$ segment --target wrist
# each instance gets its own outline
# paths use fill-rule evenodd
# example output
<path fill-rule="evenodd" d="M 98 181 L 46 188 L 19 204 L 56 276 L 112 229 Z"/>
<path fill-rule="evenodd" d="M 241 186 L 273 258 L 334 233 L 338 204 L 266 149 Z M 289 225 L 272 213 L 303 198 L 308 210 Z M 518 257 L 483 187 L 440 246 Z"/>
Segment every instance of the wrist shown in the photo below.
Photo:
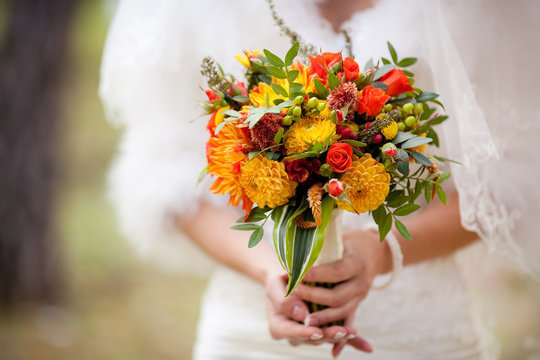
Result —
<path fill-rule="evenodd" d="M 373 254 L 372 254 L 374 261 L 370 262 L 373 264 L 371 273 L 372 272 L 373 276 L 384 274 L 391 272 L 393 268 L 392 252 L 386 240 L 382 241 L 383 242 L 379 241 L 379 234 L 377 230 L 373 229 L 366 230 L 373 234 L 373 239 L 370 239 L 373 245 Z"/>

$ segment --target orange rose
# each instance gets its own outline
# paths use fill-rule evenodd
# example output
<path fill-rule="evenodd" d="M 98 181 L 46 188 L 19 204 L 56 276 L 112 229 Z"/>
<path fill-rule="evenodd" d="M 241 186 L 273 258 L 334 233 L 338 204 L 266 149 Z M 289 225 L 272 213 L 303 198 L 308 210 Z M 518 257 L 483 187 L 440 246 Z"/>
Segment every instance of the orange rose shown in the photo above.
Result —
<path fill-rule="evenodd" d="M 331 68 L 334 65 L 341 61 L 341 53 L 333 53 L 327 52 L 320 55 L 313 57 L 309 55 L 309 59 L 311 63 L 311 67 L 312 71 L 316 74 L 318 79 L 323 83 L 326 84 L 327 78 L 327 69 Z"/>
<path fill-rule="evenodd" d="M 400 69 L 394 69 L 389 72 L 380 78 L 379 82 L 380 81 L 384 83 L 388 86 L 386 90 L 386 94 L 392 97 L 400 94 L 404 92 L 413 91 L 415 90 L 409 84 L 409 79 Z"/>
<path fill-rule="evenodd" d="M 327 154 L 326 161 L 332 168 L 336 173 L 343 173 L 347 171 L 351 167 L 352 163 L 352 159 L 353 149 L 349 144 L 345 143 L 334 143 L 330 148 Z"/>
<path fill-rule="evenodd" d="M 361 114 L 366 113 L 369 117 L 373 117 L 377 115 L 388 100 L 391 96 L 386 95 L 384 91 L 378 88 L 375 88 L 371 86 L 367 86 L 360 92 L 359 97 L 358 112 Z"/>
<path fill-rule="evenodd" d="M 359 66 L 352 58 L 348 57 L 344 59 L 343 64 L 345 78 L 347 82 L 352 82 L 358 79 L 360 73 Z"/>

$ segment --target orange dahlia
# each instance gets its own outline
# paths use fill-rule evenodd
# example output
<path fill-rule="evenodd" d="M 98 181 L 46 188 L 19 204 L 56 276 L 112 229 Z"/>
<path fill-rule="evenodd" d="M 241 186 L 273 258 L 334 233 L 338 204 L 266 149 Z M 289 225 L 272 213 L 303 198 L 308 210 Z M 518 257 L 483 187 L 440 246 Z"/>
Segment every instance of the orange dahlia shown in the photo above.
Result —
<path fill-rule="evenodd" d="M 377 209 L 385 200 L 389 192 L 390 175 L 384 170 L 384 165 L 372 158 L 370 154 L 367 154 L 361 158 L 353 156 L 352 166 L 340 179 L 346 186 L 345 193 L 351 202 L 338 200 L 337 201 L 338 208 L 356 213 L 361 213 Z"/>
<path fill-rule="evenodd" d="M 283 163 L 271 160 L 262 155 L 258 155 L 242 166 L 240 178 L 240 183 L 250 200 L 261 208 L 267 205 L 272 208 L 285 204 L 295 193 L 297 182 L 290 180 Z"/>
<path fill-rule="evenodd" d="M 245 193 L 240 183 L 240 175 L 242 166 L 248 159 L 247 153 L 253 148 L 245 128 L 239 128 L 236 122 L 228 122 L 217 135 L 210 138 L 207 145 L 208 173 L 217 177 L 210 190 L 217 194 L 230 194 L 229 204 L 237 207 L 242 200 L 242 209 L 249 213 L 252 207 L 253 203 Z"/>

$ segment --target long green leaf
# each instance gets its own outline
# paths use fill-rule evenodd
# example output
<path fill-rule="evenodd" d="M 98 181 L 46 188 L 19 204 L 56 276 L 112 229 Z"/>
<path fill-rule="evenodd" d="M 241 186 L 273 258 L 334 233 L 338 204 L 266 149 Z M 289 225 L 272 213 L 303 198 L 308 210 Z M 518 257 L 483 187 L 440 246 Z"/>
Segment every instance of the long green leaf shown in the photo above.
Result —
<path fill-rule="evenodd" d="M 296 226 L 293 220 L 295 216 L 289 221 L 290 227 L 287 232 L 287 250 L 292 250 L 291 254 L 287 254 L 287 259 L 291 261 L 288 263 L 289 272 L 289 280 L 286 293 L 287 297 L 296 288 L 310 268 L 312 267 L 319 255 L 323 245 L 326 228 L 329 224 L 334 206 L 334 200 L 328 196 L 321 201 L 321 216 L 322 222 L 321 226 L 309 229 L 302 229 Z"/>

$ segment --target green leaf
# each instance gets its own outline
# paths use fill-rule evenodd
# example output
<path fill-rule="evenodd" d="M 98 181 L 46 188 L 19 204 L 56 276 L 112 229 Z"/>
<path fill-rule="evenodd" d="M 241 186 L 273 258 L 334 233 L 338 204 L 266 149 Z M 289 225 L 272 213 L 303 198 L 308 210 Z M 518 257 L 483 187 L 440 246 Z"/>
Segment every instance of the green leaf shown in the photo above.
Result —
<path fill-rule="evenodd" d="M 397 53 L 395 49 L 392 44 L 388 41 L 387 42 L 388 50 L 389 50 L 391 57 L 394 63 L 397 63 L 398 61 Z"/>
<path fill-rule="evenodd" d="M 448 179 L 449 177 L 450 179 L 451 174 L 448 172 L 442 172 L 438 180 L 437 179 L 437 183 L 441 183 Z"/>
<path fill-rule="evenodd" d="M 391 61 L 383 57 L 381 57 L 381 59 L 383 63 L 383 64 L 387 65 L 392 63 Z"/>
<path fill-rule="evenodd" d="M 281 69 L 277 67 L 269 66 L 267 69 L 271 75 L 278 79 L 286 79 L 287 77 L 286 73 Z"/>
<path fill-rule="evenodd" d="M 277 98 L 273 100 L 274 105 L 278 105 L 284 102 L 284 99 L 278 98 Z"/>
<path fill-rule="evenodd" d="M 252 233 L 249 239 L 248 248 L 251 248 L 257 245 L 261 240 L 263 238 L 264 230 L 262 227 L 260 227 Z"/>
<path fill-rule="evenodd" d="M 285 64 L 279 57 L 268 50 L 266 49 L 264 49 L 264 53 L 267 59 L 270 64 L 276 67 L 281 68 L 285 67 Z"/>
<path fill-rule="evenodd" d="M 375 74 L 373 80 L 377 80 L 395 68 L 395 66 L 393 65 L 385 65 L 379 68 L 378 69 Z"/>
<path fill-rule="evenodd" d="M 386 210 L 383 204 L 381 204 L 376 210 L 372 211 L 372 215 L 375 222 L 378 226 L 385 218 L 387 213 L 386 214 Z"/>
<path fill-rule="evenodd" d="M 321 95 L 325 100 L 329 94 L 329 90 L 328 89 L 319 79 L 315 79 L 314 84 L 315 82 L 315 87 L 318 94 Z"/>
<path fill-rule="evenodd" d="M 411 154 L 415 159 L 416 160 L 423 165 L 428 166 L 432 166 L 432 164 L 431 160 L 424 155 L 418 152 L 414 151 L 410 151 Z"/>
<path fill-rule="evenodd" d="M 411 240 L 411 236 L 408 231 L 406 227 L 403 223 L 396 219 L 395 222 L 396 227 L 399 233 L 407 240 Z"/>
<path fill-rule="evenodd" d="M 431 200 L 432 194 L 432 186 L 429 182 L 425 182 L 424 185 L 424 195 L 426 203 L 429 204 Z"/>
<path fill-rule="evenodd" d="M 408 197 L 403 194 L 402 195 L 396 198 L 391 201 L 387 201 L 387 206 L 393 208 L 397 208 L 401 206 L 407 202 L 408 201 Z"/>
<path fill-rule="evenodd" d="M 332 73 L 328 73 L 328 77 L 327 82 L 331 90 L 333 90 L 339 86 L 340 84 L 340 82 L 336 75 Z"/>
<path fill-rule="evenodd" d="M 276 93 L 285 97 L 288 97 L 289 95 L 286 89 L 281 86 L 281 85 L 276 83 L 272 83 L 271 86 L 275 93 Z"/>
<path fill-rule="evenodd" d="M 446 194 L 442 188 L 439 184 L 436 184 L 436 193 L 439 198 L 440 199 L 442 203 L 446 205 L 447 197 L 446 199 Z"/>
<path fill-rule="evenodd" d="M 398 164 L 397 169 L 399 172 L 405 176 L 408 176 L 410 171 L 409 166 L 409 162 L 407 161 L 400 161 Z"/>
<path fill-rule="evenodd" d="M 408 215 L 416 211 L 421 208 L 421 206 L 417 204 L 412 204 L 408 203 L 410 204 L 406 204 L 398 208 L 393 212 L 395 216 L 403 216 Z"/>
<path fill-rule="evenodd" d="M 400 147 L 403 149 L 407 149 L 423 145 L 428 143 L 432 141 L 432 139 L 427 137 L 423 137 L 417 136 L 419 137 L 414 137 L 402 143 Z"/>
<path fill-rule="evenodd" d="M 430 126 L 427 131 L 426 136 L 433 139 L 433 145 L 436 145 L 434 146 L 439 147 L 440 143 L 438 135 L 435 130 L 433 130 Z"/>
<path fill-rule="evenodd" d="M 370 57 L 364 66 L 364 71 L 366 71 L 370 69 L 374 66 L 374 63 L 372 57 L 371 59 Z"/>
<path fill-rule="evenodd" d="M 428 91 L 424 91 L 417 96 L 416 99 L 417 102 L 422 103 L 432 100 L 438 97 L 440 95 L 433 92 Z"/>
<path fill-rule="evenodd" d="M 404 132 L 398 131 L 397 135 L 396 136 L 392 141 L 392 143 L 397 144 L 401 143 L 409 139 L 417 137 L 415 136 L 417 135 L 408 132 Z"/>
<path fill-rule="evenodd" d="M 410 78 L 415 76 L 415 74 L 407 70 L 403 70 L 405 69 L 402 70 L 405 75 L 409 77 L 410 77 Z"/>
<path fill-rule="evenodd" d="M 400 67 L 407 67 L 412 65 L 416 63 L 417 62 L 417 58 L 411 57 L 406 57 L 398 62 L 397 65 Z"/>
<path fill-rule="evenodd" d="M 289 86 L 289 90 L 291 93 L 295 93 L 301 91 L 303 88 L 303 84 L 296 82 L 291 82 Z"/>
<path fill-rule="evenodd" d="M 388 88 L 388 85 L 384 83 L 379 81 L 375 81 L 370 85 L 376 88 L 378 88 L 384 91 Z"/>
<path fill-rule="evenodd" d="M 279 144 L 280 143 L 284 133 L 284 128 L 280 128 L 276 134 L 275 135 L 274 140 L 275 144 Z"/>
<path fill-rule="evenodd" d="M 446 158 L 441 156 L 435 155 L 429 155 L 431 156 L 437 161 L 442 163 L 447 162 L 449 162 L 454 163 L 460 165 L 464 165 L 461 162 Z"/>
<path fill-rule="evenodd" d="M 281 155 L 280 153 L 272 152 L 265 152 L 264 155 L 265 156 L 271 160 L 278 160 Z"/>
<path fill-rule="evenodd" d="M 367 146 L 365 143 L 355 140 L 347 139 L 345 140 L 340 141 L 346 143 L 354 147 L 362 147 L 360 148 Z"/>
<path fill-rule="evenodd" d="M 242 104 L 246 104 L 250 101 L 249 97 L 248 97 L 244 95 L 237 95 L 232 98 L 232 99 Z"/>
<path fill-rule="evenodd" d="M 299 47 L 299 42 L 295 42 L 288 51 L 285 57 L 285 64 L 286 66 L 290 66 L 292 64 L 298 53 Z"/>
<path fill-rule="evenodd" d="M 288 107 L 294 102 L 290 100 L 287 100 L 281 103 L 276 106 L 277 109 L 280 110 L 286 107 Z"/>
<path fill-rule="evenodd" d="M 448 117 L 447 115 L 442 115 L 437 117 L 432 121 L 432 125 L 436 125 L 440 124 L 449 118 Z"/>
<path fill-rule="evenodd" d="M 382 242 L 391 229 L 393 220 L 392 215 L 389 213 L 385 215 L 385 216 L 382 220 L 378 225 L 379 230 L 380 240 Z"/>
<path fill-rule="evenodd" d="M 223 114 L 232 117 L 240 118 L 243 115 L 239 112 L 234 110 L 225 110 L 220 112 Z"/>
<path fill-rule="evenodd" d="M 244 223 L 246 224 L 241 224 L 232 226 L 231 229 L 235 230 L 244 231 L 252 231 L 260 228 L 261 226 L 256 224 L 248 223 Z"/>
<path fill-rule="evenodd" d="M 409 156 L 405 150 L 401 149 L 397 149 L 397 152 L 394 158 L 395 161 L 406 162 L 410 161 L 409 160 Z"/>
<path fill-rule="evenodd" d="M 288 80 L 289 82 L 293 82 L 298 76 L 299 74 L 299 70 L 292 70 L 288 72 Z"/>

